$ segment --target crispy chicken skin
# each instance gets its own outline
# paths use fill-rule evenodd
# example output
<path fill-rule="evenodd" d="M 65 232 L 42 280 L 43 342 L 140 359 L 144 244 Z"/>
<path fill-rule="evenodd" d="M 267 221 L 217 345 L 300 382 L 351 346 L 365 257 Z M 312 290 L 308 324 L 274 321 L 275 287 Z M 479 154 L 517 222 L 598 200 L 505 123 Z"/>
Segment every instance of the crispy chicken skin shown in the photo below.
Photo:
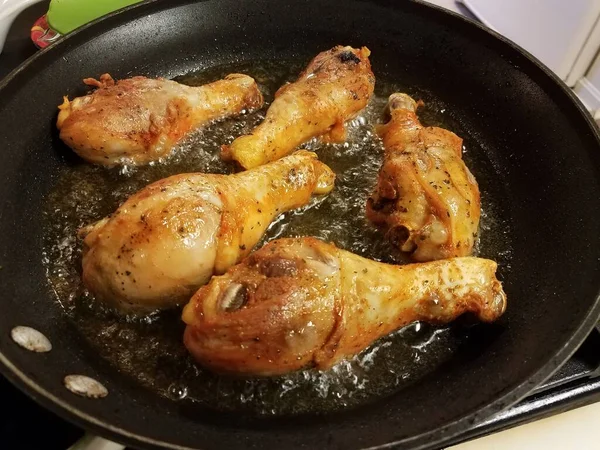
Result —
<path fill-rule="evenodd" d="M 480 195 L 477 182 L 462 159 L 462 139 L 450 131 L 436 127 L 423 127 L 416 115 L 417 103 L 406 94 L 396 93 L 390 96 L 388 105 L 391 117 L 389 122 L 379 127 L 378 132 L 382 138 L 385 149 L 384 161 L 379 173 L 378 182 L 374 192 L 367 203 L 366 214 L 370 221 L 384 230 L 392 243 L 403 251 L 412 253 L 412 258 L 417 261 L 426 261 L 470 255 L 477 235 L 480 217 Z"/>
<path fill-rule="evenodd" d="M 313 193 L 324 194 L 332 189 L 335 176 L 328 167 L 319 161 L 313 152 L 300 151 L 278 161 L 256 169 L 233 175 L 221 175 L 196 173 L 176 175 L 151 184 L 129 198 L 111 216 L 81 230 L 79 235 L 84 238 L 83 269 L 82 279 L 85 285 L 98 299 L 126 311 L 145 311 L 173 306 L 189 300 L 193 293 L 215 273 L 220 274 L 249 254 L 275 217 L 284 212 L 307 204 Z"/>
<path fill-rule="evenodd" d="M 166 79 L 152 79 L 139 76 L 115 82 L 109 74 L 103 74 L 99 80 L 85 79 L 86 84 L 97 88 L 93 93 L 69 101 L 65 96 L 63 104 L 59 106 L 57 126 L 60 131 L 60 138 L 87 162 L 108 166 L 124 164 L 143 165 L 169 155 L 174 145 L 190 131 L 214 120 L 232 116 L 247 110 L 262 107 L 263 98 L 254 79 L 246 75 L 231 74 L 221 80 L 199 87 L 191 87 Z"/>
<path fill-rule="evenodd" d="M 345 138 L 344 123 L 358 114 L 366 105 L 373 92 L 375 80 L 369 61 L 370 51 L 365 47 L 358 49 L 350 47 L 337 46 L 330 50 L 320 53 L 313 59 L 295 82 L 282 86 L 275 95 L 275 99 L 268 109 L 265 119 L 250 135 L 238 137 L 228 146 L 223 146 L 222 155 L 224 159 L 235 160 L 246 169 L 252 168 L 280 158 L 290 153 L 298 146 L 314 137 L 321 136 L 332 142 L 342 142 Z"/>
<path fill-rule="evenodd" d="M 377 339 L 409 323 L 420 320 L 436 324 L 444 324 L 467 312 L 474 313 L 481 321 L 492 322 L 502 315 L 506 306 L 506 297 L 495 275 L 497 264 L 490 260 L 468 257 L 400 266 L 388 265 L 363 258 L 311 237 L 272 241 L 220 276 L 215 277 L 195 294 L 184 309 L 183 320 L 187 325 L 184 336 L 185 346 L 199 363 L 217 372 L 263 376 L 279 375 L 306 367 L 325 369 L 364 350 Z"/>

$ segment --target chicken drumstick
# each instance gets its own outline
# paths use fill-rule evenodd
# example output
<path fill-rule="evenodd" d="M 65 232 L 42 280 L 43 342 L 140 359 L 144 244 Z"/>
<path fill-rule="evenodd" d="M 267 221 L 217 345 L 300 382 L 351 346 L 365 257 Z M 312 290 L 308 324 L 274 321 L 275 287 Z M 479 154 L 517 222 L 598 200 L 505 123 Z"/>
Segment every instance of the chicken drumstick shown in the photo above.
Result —
<path fill-rule="evenodd" d="M 279 239 L 268 244 L 200 289 L 184 309 L 183 318 L 187 325 L 184 337 L 184 344 L 198 362 L 218 372 L 265 376 L 282 374 L 309 366 L 325 369 L 364 350 L 377 339 L 405 325 L 418 320 L 440 324 L 450 322 L 465 312 L 473 312 L 481 321 L 495 321 L 506 309 L 506 297 L 495 275 L 496 263 L 490 260 L 468 257 L 401 266 L 388 265 L 363 258 L 314 238 L 307 237 L 295 239 Z"/>
<path fill-rule="evenodd" d="M 390 121 L 378 129 L 385 148 L 384 162 L 380 170 L 377 186 L 367 204 L 366 212 L 369 219 L 384 230 L 391 242 L 403 251 L 412 253 L 412 258 L 417 261 L 425 261 L 469 255 L 472 251 L 478 230 L 480 215 L 480 195 L 477 182 L 462 159 L 462 139 L 450 131 L 436 127 L 423 127 L 416 115 L 417 103 L 406 94 L 397 93 L 390 96 L 388 105 L 391 117 Z"/>
<path fill-rule="evenodd" d="M 81 234 L 84 238 L 83 283 L 99 299 L 125 310 L 139 310 L 144 311 L 176 305 L 189 300 L 193 293 L 215 273 L 222 273 L 249 253 L 259 240 L 274 218 L 284 212 L 307 204 L 313 193 L 322 194 L 331 191 L 335 176 L 327 166 L 318 161 L 314 153 L 300 151 L 278 161 L 253 170 L 232 175 L 221 175 L 197 173 L 176 175 L 153 183 L 132 196 L 118 208 L 114 214 L 82 230 Z"/>
<path fill-rule="evenodd" d="M 223 159 L 235 160 L 246 169 L 258 166 L 285 156 L 291 152 L 298 146 L 314 137 L 324 136 L 332 142 L 342 142 L 345 138 L 344 122 L 353 118 L 365 107 L 373 92 L 375 79 L 368 58 L 370 51 L 365 47 L 359 49 L 337 46 L 332 49 L 318 54 L 300 75 L 297 81 L 283 86 L 276 92 L 275 99 L 268 109 L 265 120 L 249 135 L 238 137 L 228 146 L 223 146 Z"/>
<path fill-rule="evenodd" d="M 97 87 L 93 93 L 70 100 L 65 97 L 57 119 L 57 126 L 60 131 L 60 138 L 80 156 L 89 162 L 107 166 L 125 164 L 140 165 L 155 161 L 170 154 L 173 146 L 187 133 L 214 120 L 236 115 L 245 110 L 260 108 L 264 102 L 255 80 L 247 75 L 231 74 L 221 80 L 199 87 L 191 87 L 166 79 L 152 79 L 140 76 L 115 82 L 109 74 L 103 74 L 99 81 L 91 78 L 84 80 L 86 84 Z"/>

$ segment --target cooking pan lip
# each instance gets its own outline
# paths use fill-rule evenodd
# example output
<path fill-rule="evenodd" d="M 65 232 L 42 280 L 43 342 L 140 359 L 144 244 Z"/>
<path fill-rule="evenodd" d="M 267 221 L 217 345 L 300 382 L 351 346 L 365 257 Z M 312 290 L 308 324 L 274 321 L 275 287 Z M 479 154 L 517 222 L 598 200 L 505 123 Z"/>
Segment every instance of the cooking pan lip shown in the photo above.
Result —
<path fill-rule="evenodd" d="M 143 0 L 142 2 L 130 5 L 116 10 L 87 23 L 63 36 L 43 49 L 39 49 L 31 56 L 21 64 L 6 75 L 0 82 L 0 94 L 4 89 L 14 78 L 47 53 L 52 51 L 56 47 L 60 47 L 65 42 L 77 36 L 83 32 L 103 22 L 108 21 L 118 15 L 134 10 L 141 9 L 155 3 L 160 3 L 165 0 Z M 211 0 L 182 0 L 182 3 L 207 2 Z"/>
<path fill-rule="evenodd" d="M 553 374 L 576 350 L 596 324 L 600 315 L 600 286 L 593 303 L 586 317 L 563 346 L 556 352 L 552 358 L 529 377 L 498 398 L 439 429 L 427 431 L 411 437 L 388 443 L 364 448 L 371 450 L 387 448 L 415 443 L 415 449 L 422 449 L 441 444 L 471 426 L 478 421 L 515 403 L 528 394 L 532 388 Z M 0 350 L 0 371 L 14 384 L 32 398 L 65 419 L 119 442 L 148 445 L 157 448 L 167 448 L 177 450 L 195 450 L 192 448 L 166 442 L 135 433 L 96 418 L 43 388 L 11 362 Z M 410 0 L 414 3 L 468 24 L 498 40 L 531 63 L 555 84 L 575 106 L 586 122 L 600 148 L 600 130 L 589 113 L 580 100 L 560 78 L 530 53 L 502 35 L 469 18 L 422 0 Z M 0 93 L 22 72 L 40 58 L 57 47 L 63 46 L 88 29 L 108 22 L 116 16 L 123 13 L 121 24 L 132 20 L 125 14 L 133 10 L 140 11 L 144 8 L 150 8 L 163 0 L 146 0 L 140 3 L 126 7 L 86 24 L 45 49 L 39 51 L 6 76 L 0 84 Z M 177 6 L 193 3 L 193 0 L 181 0 Z M 360 2 L 381 4 L 377 1 L 356 0 Z M 395 5 L 385 2 L 385 7 L 395 9 Z"/>

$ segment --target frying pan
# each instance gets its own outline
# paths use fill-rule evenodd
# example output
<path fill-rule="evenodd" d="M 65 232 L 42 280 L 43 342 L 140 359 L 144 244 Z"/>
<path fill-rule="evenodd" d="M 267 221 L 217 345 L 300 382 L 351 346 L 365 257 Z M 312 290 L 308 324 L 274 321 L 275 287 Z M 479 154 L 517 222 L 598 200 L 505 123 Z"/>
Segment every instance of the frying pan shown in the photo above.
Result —
<path fill-rule="evenodd" d="M 148 2 L 112 15 L 83 28 L 36 55 L 6 78 L 0 87 L 0 303 L 0 357 L 2 372 L 15 384 L 54 412 L 96 433 L 141 448 L 434 448 L 490 415 L 510 406 L 555 371 L 574 351 L 599 319 L 600 255 L 600 142 L 597 128 L 577 99 L 549 70 L 514 44 L 468 20 L 419 2 L 377 1 L 204 1 L 173 0 Z M 369 46 L 377 79 L 394 79 L 421 92 L 429 92 L 443 102 L 480 146 L 494 169 L 493 181 L 502 185 L 501 214 L 508 231 L 501 236 L 514 249 L 509 269 L 501 273 L 510 303 L 506 314 L 497 325 L 481 327 L 447 363 L 397 393 L 368 405 L 337 413 L 269 418 L 247 417 L 244 413 L 220 413 L 188 402 L 168 400 L 140 386 L 95 354 L 50 294 L 41 259 L 43 232 L 41 211 L 68 152 L 57 139 L 54 124 L 56 108 L 63 94 L 81 94 L 81 79 L 107 72 L 118 78 L 139 74 L 170 77 L 227 63 L 279 59 L 304 61 L 336 44 Z M 9 332 L 15 325 L 27 325 L 43 332 L 54 345 L 51 352 L 39 354 L 26 351 L 11 341 Z M 65 389 L 62 378 L 69 374 L 85 374 L 105 384 L 110 394 L 101 400 L 79 397 Z"/>

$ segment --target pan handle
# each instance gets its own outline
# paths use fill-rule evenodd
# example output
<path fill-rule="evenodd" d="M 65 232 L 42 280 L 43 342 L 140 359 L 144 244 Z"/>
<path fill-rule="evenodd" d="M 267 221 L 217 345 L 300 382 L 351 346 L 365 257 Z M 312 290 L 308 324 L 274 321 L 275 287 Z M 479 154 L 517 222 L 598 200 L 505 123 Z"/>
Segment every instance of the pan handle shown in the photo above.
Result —
<path fill-rule="evenodd" d="M 1 53 L 9 30 L 14 20 L 21 11 L 32 5 L 41 1 L 42 0 L 0 0 L 0 53 Z"/>
<path fill-rule="evenodd" d="M 86 433 L 81 439 L 71 446 L 68 450 L 124 450 L 125 446 L 116 443 L 97 436 Z"/>

